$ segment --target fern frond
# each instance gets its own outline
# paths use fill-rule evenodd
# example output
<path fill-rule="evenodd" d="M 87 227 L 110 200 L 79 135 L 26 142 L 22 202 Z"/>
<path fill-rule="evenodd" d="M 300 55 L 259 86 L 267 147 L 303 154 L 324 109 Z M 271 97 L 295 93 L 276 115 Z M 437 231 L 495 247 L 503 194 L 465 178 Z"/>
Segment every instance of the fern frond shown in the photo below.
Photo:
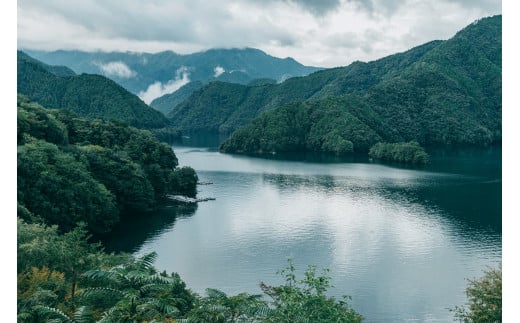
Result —
<path fill-rule="evenodd" d="M 171 286 L 161 283 L 151 283 L 149 284 L 148 284 L 141 286 L 140 291 L 147 294 L 152 293 L 164 292 L 168 292 L 171 290 Z"/>
<path fill-rule="evenodd" d="M 119 290 L 113 288 L 105 287 L 91 287 L 78 291 L 78 296 L 85 297 L 83 298 L 88 298 L 101 297 L 105 299 L 116 299 L 114 300 L 120 299 L 126 296 L 125 293 Z"/>
<path fill-rule="evenodd" d="M 121 309 L 117 307 L 113 307 L 108 310 L 104 312 L 101 318 L 98 322 L 99 323 L 111 323 L 120 321 L 124 321 L 122 319 L 124 315 L 123 311 L 121 311 Z"/>
<path fill-rule="evenodd" d="M 121 276 L 120 275 L 117 271 L 112 269 L 110 270 L 103 270 L 96 269 L 92 270 L 89 270 L 82 274 L 82 278 L 85 279 L 98 283 L 101 282 L 107 283 L 108 282 L 114 282 L 118 281 L 118 276 Z"/>
<path fill-rule="evenodd" d="M 60 310 L 56 308 L 51 307 L 42 305 L 38 305 L 34 307 L 35 311 L 40 315 L 46 317 L 53 317 L 59 320 L 59 322 L 68 322 L 72 323 L 72 321 L 65 313 Z"/>
<path fill-rule="evenodd" d="M 274 311 L 268 305 L 264 304 L 252 304 L 254 305 L 249 305 L 245 306 L 242 310 L 242 312 L 250 316 L 260 316 L 265 317 L 273 313 Z"/>
<path fill-rule="evenodd" d="M 94 321 L 93 317 L 92 316 L 92 312 L 90 308 L 86 306 L 81 306 L 74 312 L 73 316 L 74 322 L 81 323 L 89 323 Z"/>
<path fill-rule="evenodd" d="M 151 275 L 145 272 L 132 271 L 125 274 L 125 277 L 130 284 L 134 286 L 142 285 L 155 284 L 169 285 L 173 284 L 173 280 L 171 278 L 162 276 L 159 274 L 153 274 Z"/>
<path fill-rule="evenodd" d="M 206 292 L 209 298 L 218 299 L 226 299 L 229 297 L 224 292 L 217 289 L 209 288 L 208 289 L 207 287 Z"/>
<path fill-rule="evenodd" d="M 136 264 L 138 268 L 143 269 L 151 269 L 153 268 L 153 264 L 157 258 L 157 254 L 155 251 L 144 255 L 136 260 L 135 264 Z"/>
<path fill-rule="evenodd" d="M 144 300 L 145 302 L 142 307 L 148 306 L 152 306 L 160 312 L 165 314 L 170 315 L 178 314 L 180 312 L 176 307 L 166 300 L 159 299 L 155 298 L 148 298 Z"/>
<path fill-rule="evenodd" d="M 29 321 L 29 320 L 34 321 L 33 316 L 33 314 L 28 312 L 22 312 L 17 314 L 17 320 L 18 322 L 22 322 Z"/>

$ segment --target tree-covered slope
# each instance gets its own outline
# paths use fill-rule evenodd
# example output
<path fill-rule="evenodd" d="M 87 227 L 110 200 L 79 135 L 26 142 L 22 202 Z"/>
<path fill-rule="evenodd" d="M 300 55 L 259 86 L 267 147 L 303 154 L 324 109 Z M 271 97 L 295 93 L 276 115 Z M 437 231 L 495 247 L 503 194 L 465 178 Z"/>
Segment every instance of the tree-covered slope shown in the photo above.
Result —
<path fill-rule="evenodd" d="M 74 76 L 77 74 L 69 68 L 65 66 L 53 65 L 49 65 L 35 59 L 31 57 L 25 53 L 21 51 L 17 51 L 17 56 L 19 60 L 22 59 L 40 66 L 47 71 L 57 76 Z"/>
<path fill-rule="evenodd" d="M 276 108 L 283 104 L 322 99 L 332 96 L 354 94 L 364 99 L 388 124 L 390 140 L 418 140 L 424 143 L 449 141 L 449 138 L 426 138 L 423 128 L 456 127 L 447 123 L 469 118 L 473 129 L 480 125 L 492 132 L 492 141 L 500 137 L 501 85 L 501 15 L 476 21 L 447 41 L 434 41 L 414 48 L 406 52 L 393 55 L 369 63 L 357 62 L 345 67 L 323 70 L 304 77 L 291 78 L 282 83 L 248 87 L 218 83 L 212 83 L 197 91 L 168 115 L 174 124 L 186 132 L 204 129 L 226 133 L 244 125 L 264 111 Z M 454 142 L 472 141 L 455 139 Z M 238 92 L 241 99 L 235 98 Z"/>
<path fill-rule="evenodd" d="M 232 131 L 246 124 L 256 116 L 263 111 L 275 108 L 283 104 L 323 98 L 333 95 L 365 91 L 382 80 L 398 74 L 405 68 L 415 62 L 430 49 L 436 46 L 441 42 L 431 42 L 412 49 L 404 53 L 393 55 L 371 63 L 356 62 L 348 66 L 319 71 L 304 77 L 291 78 L 279 84 L 266 83 L 258 85 L 252 85 L 245 88 L 239 84 L 232 85 L 216 82 L 209 84 L 200 91 L 196 92 L 173 111 L 167 115 L 175 125 L 188 132 L 203 129 L 208 129 L 224 133 Z M 244 96 L 237 106 L 220 107 L 236 100 L 232 97 L 238 92 L 244 92 Z M 207 113 L 215 108 L 229 112 L 213 119 L 207 118 Z M 215 93 L 219 93 L 220 102 L 214 102 Z M 212 102 L 210 106 L 205 103 Z"/>
<path fill-rule="evenodd" d="M 348 93 L 338 97 L 330 96 L 325 99 L 313 100 L 282 106 L 264 113 L 250 124 L 233 133 L 220 149 L 229 152 L 309 151 L 344 153 L 355 151 L 365 152 L 376 142 L 403 142 L 416 141 L 423 145 L 485 145 L 501 141 L 501 15 L 477 21 L 459 32 L 451 39 L 432 46 L 413 63 L 397 73 L 391 67 L 374 85 L 369 85 L 379 72 L 373 72 L 370 67 L 382 67 L 384 61 L 396 63 L 396 57 L 383 59 L 373 63 L 356 63 L 350 66 L 350 73 L 357 66 L 364 70 L 366 89 L 360 86 L 353 90 L 355 83 L 342 92 Z M 340 88 L 346 78 L 338 77 L 324 86 L 321 92 L 335 93 L 334 88 Z M 312 98 L 321 97 L 318 91 Z M 322 71 L 314 74 L 324 74 L 328 71 Z M 313 75 L 302 79 L 312 79 Z"/>
<path fill-rule="evenodd" d="M 178 168 L 177 159 L 171 147 L 156 140 L 149 131 L 137 129 L 121 123 L 82 118 L 67 110 L 49 110 L 29 101 L 21 95 L 18 99 L 17 124 L 18 158 L 17 167 L 18 216 L 29 222 L 40 222 L 57 225 L 65 232 L 76 226 L 78 222 L 86 223 L 90 231 L 96 233 L 108 231 L 126 212 L 140 212 L 152 208 L 167 194 L 171 193 L 195 196 L 197 179 L 195 172 L 190 168 Z"/>
<path fill-rule="evenodd" d="M 165 115 L 169 114 L 179 104 L 187 98 L 194 92 L 199 89 L 205 85 L 200 81 L 194 81 L 188 83 L 172 93 L 164 95 L 152 101 L 150 104 L 151 107 L 161 112 Z"/>
<path fill-rule="evenodd" d="M 365 97 L 368 103 L 392 131 L 387 134 L 390 141 L 404 141 L 415 140 L 427 145 L 434 144 L 487 144 L 501 140 L 502 84 L 502 72 L 501 53 L 502 49 L 501 28 L 501 15 L 482 19 L 468 26 L 459 32 L 452 38 L 440 44 L 423 56 L 421 60 L 407 68 L 400 75 L 384 81 L 370 89 Z"/>
<path fill-rule="evenodd" d="M 268 104 L 270 99 L 269 93 L 272 91 L 273 85 L 267 85 L 255 87 L 216 81 L 209 84 L 201 89 L 194 92 L 187 100 L 180 104 L 172 111 L 167 116 L 175 126 L 185 130 L 189 132 L 194 131 L 205 131 L 227 133 L 248 122 L 256 116 L 257 109 Z"/>
<path fill-rule="evenodd" d="M 17 88 L 19 93 L 27 95 L 31 100 L 48 107 L 72 110 L 83 116 L 108 120 L 119 120 L 140 128 L 161 128 L 169 125 L 168 120 L 159 112 L 149 107 L 136 96 L 132 94 L 111 80 L 103 76 L 86 74 L 67 76 L 61 76 L 49 71 L 49 67 L 29 57 L 22 52 L 18 52 Z"/>

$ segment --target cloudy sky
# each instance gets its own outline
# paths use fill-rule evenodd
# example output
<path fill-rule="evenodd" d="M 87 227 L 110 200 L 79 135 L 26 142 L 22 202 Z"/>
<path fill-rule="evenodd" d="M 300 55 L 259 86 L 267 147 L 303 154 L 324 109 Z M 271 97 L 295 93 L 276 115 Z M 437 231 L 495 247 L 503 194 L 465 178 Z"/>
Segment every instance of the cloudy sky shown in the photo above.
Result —
<path fill-rule="evenodd" d="M 401 51 L 434 39 L 446 39 L 462 28 L 476 19 L 502 13 L 502 4 L 500 0 L 287 0 L 237 0 L 219 1 L 197 0 L 22 0 L 17 2 L 17 39 L 19 48 L 51 50 L 64 49 L 137 51 L 152 52 L 170 50 L 184 54 L 213 48 L 254 47 L 278 57 L 292 57 L 307 65 L 329 67 L 347 65 L 355 60 L 368 61 Z"/>

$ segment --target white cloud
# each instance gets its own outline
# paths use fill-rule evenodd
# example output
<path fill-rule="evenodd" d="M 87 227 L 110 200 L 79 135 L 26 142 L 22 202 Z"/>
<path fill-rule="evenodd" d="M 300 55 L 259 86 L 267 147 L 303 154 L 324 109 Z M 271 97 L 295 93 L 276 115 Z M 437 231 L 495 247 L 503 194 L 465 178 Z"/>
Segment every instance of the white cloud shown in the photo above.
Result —
<path fill-rule="evenodd" d="M 216 78 L 225 72 L 225 69 L 219 65 L 214 68 L 214 77 Z"/>
<path fill-rule="evenodd" d="M 146 104 L 150 104 L 153 100 L 166 94 L 172 93 L 174 92 L 184 85 L 190 82 L 188 68 L 183 66 L 177 69 L 175 78 L 171 80 L 164 84 L 158 81 L 154 83 L 149 85 L 146 91 L 142 91 L 137 94 Z"/>
<path fill-rule="evenodd" d="M 195 0 L 181 0 L 173 1 L 159 0 L 147 2 L 132 0 L 116 0 L 110 1 L 88 0 L 79 1 L 51 0 L 18 0 L 18 46 L 22 49 L 42 49 L 46 50 L 65 49 L 100 50 L 108 51 L 119 50 L 154 52 L 169 50 L 184 54 L 214 48 L 248 47 L 259 48 L 276 57 L 292 57 L 304 64 L 327 67 L 347 65 L 355 60 L 368 61 L 408 49 L 434 39 L 446 39 L 478 18 L 502 13 L 501 1 L 495 0 L 392 0 L 264 0 L 234 0 L 223 2 Z"/>
<path fill-rule="evenodd" d="M 137 73 L 129 68 L 124 62 L 120 61 L 115 61 L 104 64 L 100 63 L 93 63 L 98 66 L 104 75 L 111 77 L 113 76 L 121 78 L 129 78 L 134 77 Z"/>

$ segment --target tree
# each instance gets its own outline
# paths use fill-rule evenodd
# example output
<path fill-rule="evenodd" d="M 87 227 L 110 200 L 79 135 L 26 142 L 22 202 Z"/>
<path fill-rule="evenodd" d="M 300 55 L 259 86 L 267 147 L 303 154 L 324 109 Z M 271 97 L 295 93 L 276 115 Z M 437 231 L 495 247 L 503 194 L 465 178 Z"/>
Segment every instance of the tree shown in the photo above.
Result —
<path fill-rule="evenodd" d="M 369 155 L 372 158 L 388 161 L 417 164 L 422 165 L 429 163 L 429 156 L 424 149 L 416 141 L 409 141 L 411 142 L 389 143 L 377 143 L 370 148 Z"/>
<path fill-rule="evenodd" d="M 42 322 L 52 318 L 57 318 L 63 321 L 76 321 L 81 322 L 80 318 L 84 318 L 88 311 L 77 304 L 78 300 L 76 296 L 79 279 L 84 272 L 90 269 L 103 266 L 112 266 L 125 262 L 130 257 L 125 254 L 108 254 L 103 252 L 99 243 L 88 243 L 88 235 L 84 225 L 80 226 L 65 234 L 59 234 L 57 226 L 50 227 L 40 224 L 29 224 L 18 218 L 17 237 L 18 293 L 17 297 L 18 319 L 23 322 Z"/>
<path fill-rule="evenodd" d="M 483 323 L 502 322 L 502 269 L 500 264 L 498 269 L 488 269 L 480 279 L 469 279 L 469 285 L 466 289 L 466 293 L 468 300 L 466 306 L 461 307 L 457 306 L 452 310 L 455 314 L 455 318 L 461 322 L 474 323 L 481 322 Z"/>
<path fill-rule="evenodd" d="M 197 192 L 198 177 L 194 169 L 190 167 L 185 166 L 185 167 L 176 168 L 172 174 L 171 186 L 171 190 L 175 191 L 177 193 L 185 195 L 191 197 L 195 197 Z"/>
<path fill-rule="evenodd" d="M 328 270 L 323 269 L 323 275 L 317 275 L 315 266 L 309 266 L 304 275 L 303 280 L 297 280 L 294 266 L 292 260 L 289 260 L 289 266 L 285 269 L 279 272 L 285 279 L 285 285 L 277 286 L 274 287 L 261 283 L 260 287 L 272 300 L 273 311 L 267 315 L 264 322 L 310 322 L 314 323 L 323 322 L 361 322 L 363 317 L 350 307 L 348 303 L 350 297 L 346 295 L 343 296 L 343 300 L 339 301 L 331 297 L 326 297 L 326 291 L 331 287 L 330 278 L 327 274 Z"/>
<path fill-rule="evenodd" d="M 51 110 L 47 110 L 35 103 L 30 103 L 26 97 L 20 95 L 18 96 L 17 127 L 17 140 L 19 145 L 23 144 L 27 135 L 60 145 L 68 143 L 68 134 L 66 126 L 55 117 L 51 112 Z"/>
<path fill-rule="evenodd" d="M 47 267 L 49 270 L 63 273 L 70 284 L 69 296 L 74 297 L 77 282 L 80 275 L 87 270 L 103 264 L 113 264 L 122 262 L 128 257 L 124 254 L 116 256 L 103 253 L 100 243 L 88 243 L 90 236 L 87 232 L 85 225 L 81 225 L 70 231 L 64 234 L 59 235 L 57 226 L 47 226 L 40 224 L 28 224 L 18 218 L 17 229 L 17 267 L 18 273 L 25 273 L 30 272 L 35 268 L 40 268 Z"/>
<path fill-rule="evenodd" d="M 89 166 L 89 170 L 94 178 L 103 184 L 109 191 L 115 195 L 118 209 L 123 213 L 128 210 L 137 211 L 145 211 L 151 208 L 155 202 L 155 198 L 153 188 L 146 176 L 140 165 L 132 161 L 123 150 L 117 152 L 110 149 L 95 145 L 86 145 L 80 147 L 81 154 L 86 157 Z"/>
<path fill-rule="evenodd" d="M 41 306 L 47 306 L 57 308 L 68 292 L 68 284 L 63 273 L 44 267 L 40 268 L 32 267 L 31 270 L 21 273 L 17 275 L 17 309 L 19 321 L 38 321 L 38 312 L 37 308 Z"/>
<path fill-rule="evenodd" d="M 17 169 L 18 201 L 32 213 L 44 219 L 47 224 L 57 224 L 61 230 L 68 231 L 75 227 L 78 222 L 85 222 L 91 231 L 99 233 L 108 231 L 119 219 L 118 211 L 115 205 L 115 197 L 104 185 L 94 179 L 82 160 L 77 160 L 73 155 L 60 150 L 58 146 L 42 140 L 36 140 L 18 147 Z"/>
<path fill-rule="evenodd" d="M 245 322 L 255 322 L 266 315 L 270 310 L 266 302 L 261 299 L 262 295 L 250 295 L 246 293 L 241 293 L 234 296 L 229 296 L 220 290 L 208 288 L 206 289 L 207 297 L 199 298 L 193 310 L 189 314 L 187 322 L 207 323 Z"/>
<path fill-rule="evenodd" d="M 338 131 L 333 131 L 325 136 L 321 149 L 325 152 L 332 152 L 338 155 L 352 153 L 354 149 L 353 143 L 349 140 L 345 140 L 339 133 Z"/>
<path fill-rule="evenodd" d="M 88 286 L 81 291 L 82 299 L 96 309 L 104 311 L 100 320 L 108 322 L 125 322 L 158 320 L 162 321 L 183 315 L 176 305 L 187 303 L 189 299 L 180 298 L 171 291 L 178 289 L 179 279 L 158 273 L 152 265 L 157 256 L 155 251 L 121 265 L 107 269 L 93 269 L 83 274 L 84 283 Z M 185 289 L 181 296 L 187 295 Z"/>
<path fill-rule="evenodd" d="M 68 231 L 75 227 L 78 222 L 85 222 L 92 233 L 107 233 L 120 219 L 119 214 L 146 211 L 153 208 L 169 193 L 184 194 L 195 197 L 198 178 L 194 170 L 188 167 L 177 169 L 178 161 L 172 147 L 158 141 L 149 131 L 137 129 L 118 121 L 88 120 L 66 110 L 50 110 L 28 101 L 26 97 L 18 96 L 18 151 L 17 170 L 18 216 L 26 221 L 33 223 L 57 224 L 62 233 Z"/>

